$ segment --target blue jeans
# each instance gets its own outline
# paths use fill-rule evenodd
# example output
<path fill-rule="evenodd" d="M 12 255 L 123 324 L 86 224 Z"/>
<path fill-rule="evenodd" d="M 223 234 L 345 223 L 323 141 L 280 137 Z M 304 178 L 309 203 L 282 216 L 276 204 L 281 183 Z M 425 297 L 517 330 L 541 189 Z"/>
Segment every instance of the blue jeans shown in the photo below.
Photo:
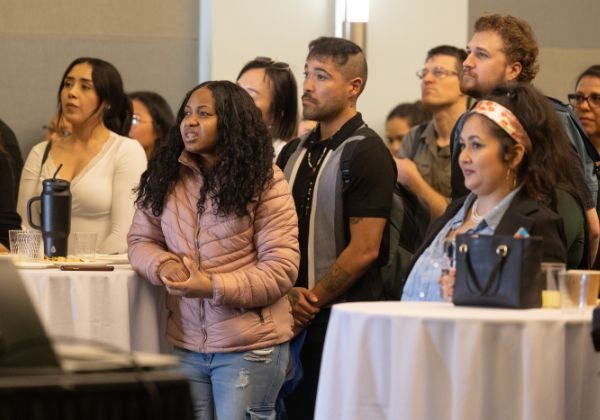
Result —
<path fill-rule="evenodd" d="M 178 348 L 174 351 L 181 357 L 181 369 L 190 382 L 196 420 L 233 420 L 276 419 L 276 400 L 284 380 L 289 357 L 289 344 L 285 343 L 280 345 L 246 352 L 216 353 L 200 353 Z"/>

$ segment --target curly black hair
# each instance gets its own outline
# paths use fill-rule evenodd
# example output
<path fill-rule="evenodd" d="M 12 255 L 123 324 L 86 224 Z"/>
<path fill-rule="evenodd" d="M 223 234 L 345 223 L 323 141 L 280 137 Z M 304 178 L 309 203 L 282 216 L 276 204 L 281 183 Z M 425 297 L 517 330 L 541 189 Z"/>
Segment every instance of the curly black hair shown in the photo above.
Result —
<path fill-rule="evenodd" d="M 136 202 L 137 208 L 150 208 L 154 216 L 159 216 L 162 212 L 167 196 L 181 176 L 179 158 L 184 149 L 184 145 L 180 129 L 186 105 L 194 91 L 207 87 L 213 95 L 217 117 L 216 159 L 212 168 L 204 168 L 199 165 L 204 177 L 197 206 L 199 212 L 203 213 L 205 200 L 209 197 L 215 202 L 215 213 L 222 216 L 233 214 L 242 217 L 248 214 L 248 204 L 257 200 L 259 195 L 270 186 L 273 176 L 273 150 L 271 137 L 258 109 L 249 95 L 244 89 L 229 81 L 209 81 L 196 86 L 186 94 L 177 114 L 176 123 L 170 130 L 166 140 L 153 155 L 148 164 L 148 168 L 142 175 Z"/>

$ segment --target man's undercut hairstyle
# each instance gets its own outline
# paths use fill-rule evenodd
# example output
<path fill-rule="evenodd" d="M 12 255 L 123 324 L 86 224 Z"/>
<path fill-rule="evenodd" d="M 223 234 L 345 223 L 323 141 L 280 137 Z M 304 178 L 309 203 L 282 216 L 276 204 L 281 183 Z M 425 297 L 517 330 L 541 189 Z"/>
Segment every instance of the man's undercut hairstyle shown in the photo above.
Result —
<path fill-rule="evenodd" d="M 446 45 L 441 45 L 433 48 L 428 51 L 425 62 L 429 60 L 435 56 L 442 55 L 454 57 L 456 60 L 455 68 L 458 74 L 462 73 L 462 63 L 466 60 L 467 54 L 465 50 L 454 46 Z"/>
<path fill-rule="evenodd" d="M 502 38 L 504 45 L 504 51 L 509 63 L 520 62 L 522 69 L 516 80 L 522 82 L 531 82 L 535 77 L 539 70 L 539 64 L 537 61 L 539 51 L 538 44 L 533 33 L 531 26 L 525 21 L 509 15 L 492 14 L 480 17 L 476 22 L 474 26 L 475 33 L 487 31 L 495 32 Z"/>
<path fill-rule="evenodd" d="M 362 79 L 362 85 L 359 94 L 363 91 L 366 85 L 368 73 L 367 64 L 363 50 L 357 45 L 351 41 L 345 39 L 333 37 L 320 37 L 310 42 L 307 60 L 314 59 L 324 59 L 329 58 L 337 65 L 348 81 L 349 80 L 358 77 Z"/>
<path fill-rule="evenodd" d="M 598 63 L 597 65 L 593 65 L 589 67 L 579 75 L 576 82 L 575 86 L 576 88 L 582 78 L 587 76 L 594 77 L 600 79 L 600 66 Z"/>

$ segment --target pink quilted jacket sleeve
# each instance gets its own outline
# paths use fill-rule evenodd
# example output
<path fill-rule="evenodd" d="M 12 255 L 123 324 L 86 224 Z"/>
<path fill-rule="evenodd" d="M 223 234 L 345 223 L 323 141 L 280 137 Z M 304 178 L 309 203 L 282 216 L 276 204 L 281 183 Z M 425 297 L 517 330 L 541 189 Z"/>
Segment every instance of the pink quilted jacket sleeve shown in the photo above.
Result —
<path fill-rule="evenodd" d="M 164 285 L 158 276 L 158 269 L 160 265 L 169 260 L 181 261 L 178 256 L 168 251 L 165 242 L 160 219 L 153 216 L 146 210 L 137 209 L 134 216 L 127 238 L 128 246 L 128 254 L 131 266 L 137 272 L 152 283 L 156 285 Z"/>
<path fill-rule="evenodd" d="M 300 255 L 298 241 L 297 217 L 294 203 L 289 186 L 281 171 L 275 167 L 275 175 L 273 184 L 270 189 L 263 193 L 254 213 L 254 239 L 257 255 L 255 263 L 247 268 L 227 273 L 211 273 L 211 279 L 214 292 L 212 301 L 213 305 L 223 305 L 250 308 L 267 306 L 278 300 L 292 288 L 297 278 Z"/>

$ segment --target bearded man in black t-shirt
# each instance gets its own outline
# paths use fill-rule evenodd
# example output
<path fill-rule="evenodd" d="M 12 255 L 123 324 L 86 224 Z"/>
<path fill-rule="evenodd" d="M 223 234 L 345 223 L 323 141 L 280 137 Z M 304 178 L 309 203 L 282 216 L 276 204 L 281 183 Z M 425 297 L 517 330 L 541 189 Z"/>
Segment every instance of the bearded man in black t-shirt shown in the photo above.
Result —
<path fill-rule="evenodd" d="M 298 387 L 286 400 L 287 415 L 291 419 L 309 419 L 313 417 L 321 356 L 331 305 L 338 302 L 356 300 L 375 300 L 382 297 L 381 278 L 377 262 L 387 222 L 389 218 L 396 175 L 395 165 L 382 139 L 364 123 L 356 108 L 357 99 L 364 89 L 367 78 L 367 66 L 363 51 L 356 44 L 344 39 L 322 37 L 311 42 L 305 66 L 302 102 L 304 118 L 317 121 L 318 125 L 310 133 L 286 145 L 279 156 L 278 165 L 282 167 L 291 186 L 298 214 L 301 256 L 300 271 L 296 286 L 289 294 L 296 334 L 306 333 L 300 357 L 304 370 L 304 378 Z"/>

